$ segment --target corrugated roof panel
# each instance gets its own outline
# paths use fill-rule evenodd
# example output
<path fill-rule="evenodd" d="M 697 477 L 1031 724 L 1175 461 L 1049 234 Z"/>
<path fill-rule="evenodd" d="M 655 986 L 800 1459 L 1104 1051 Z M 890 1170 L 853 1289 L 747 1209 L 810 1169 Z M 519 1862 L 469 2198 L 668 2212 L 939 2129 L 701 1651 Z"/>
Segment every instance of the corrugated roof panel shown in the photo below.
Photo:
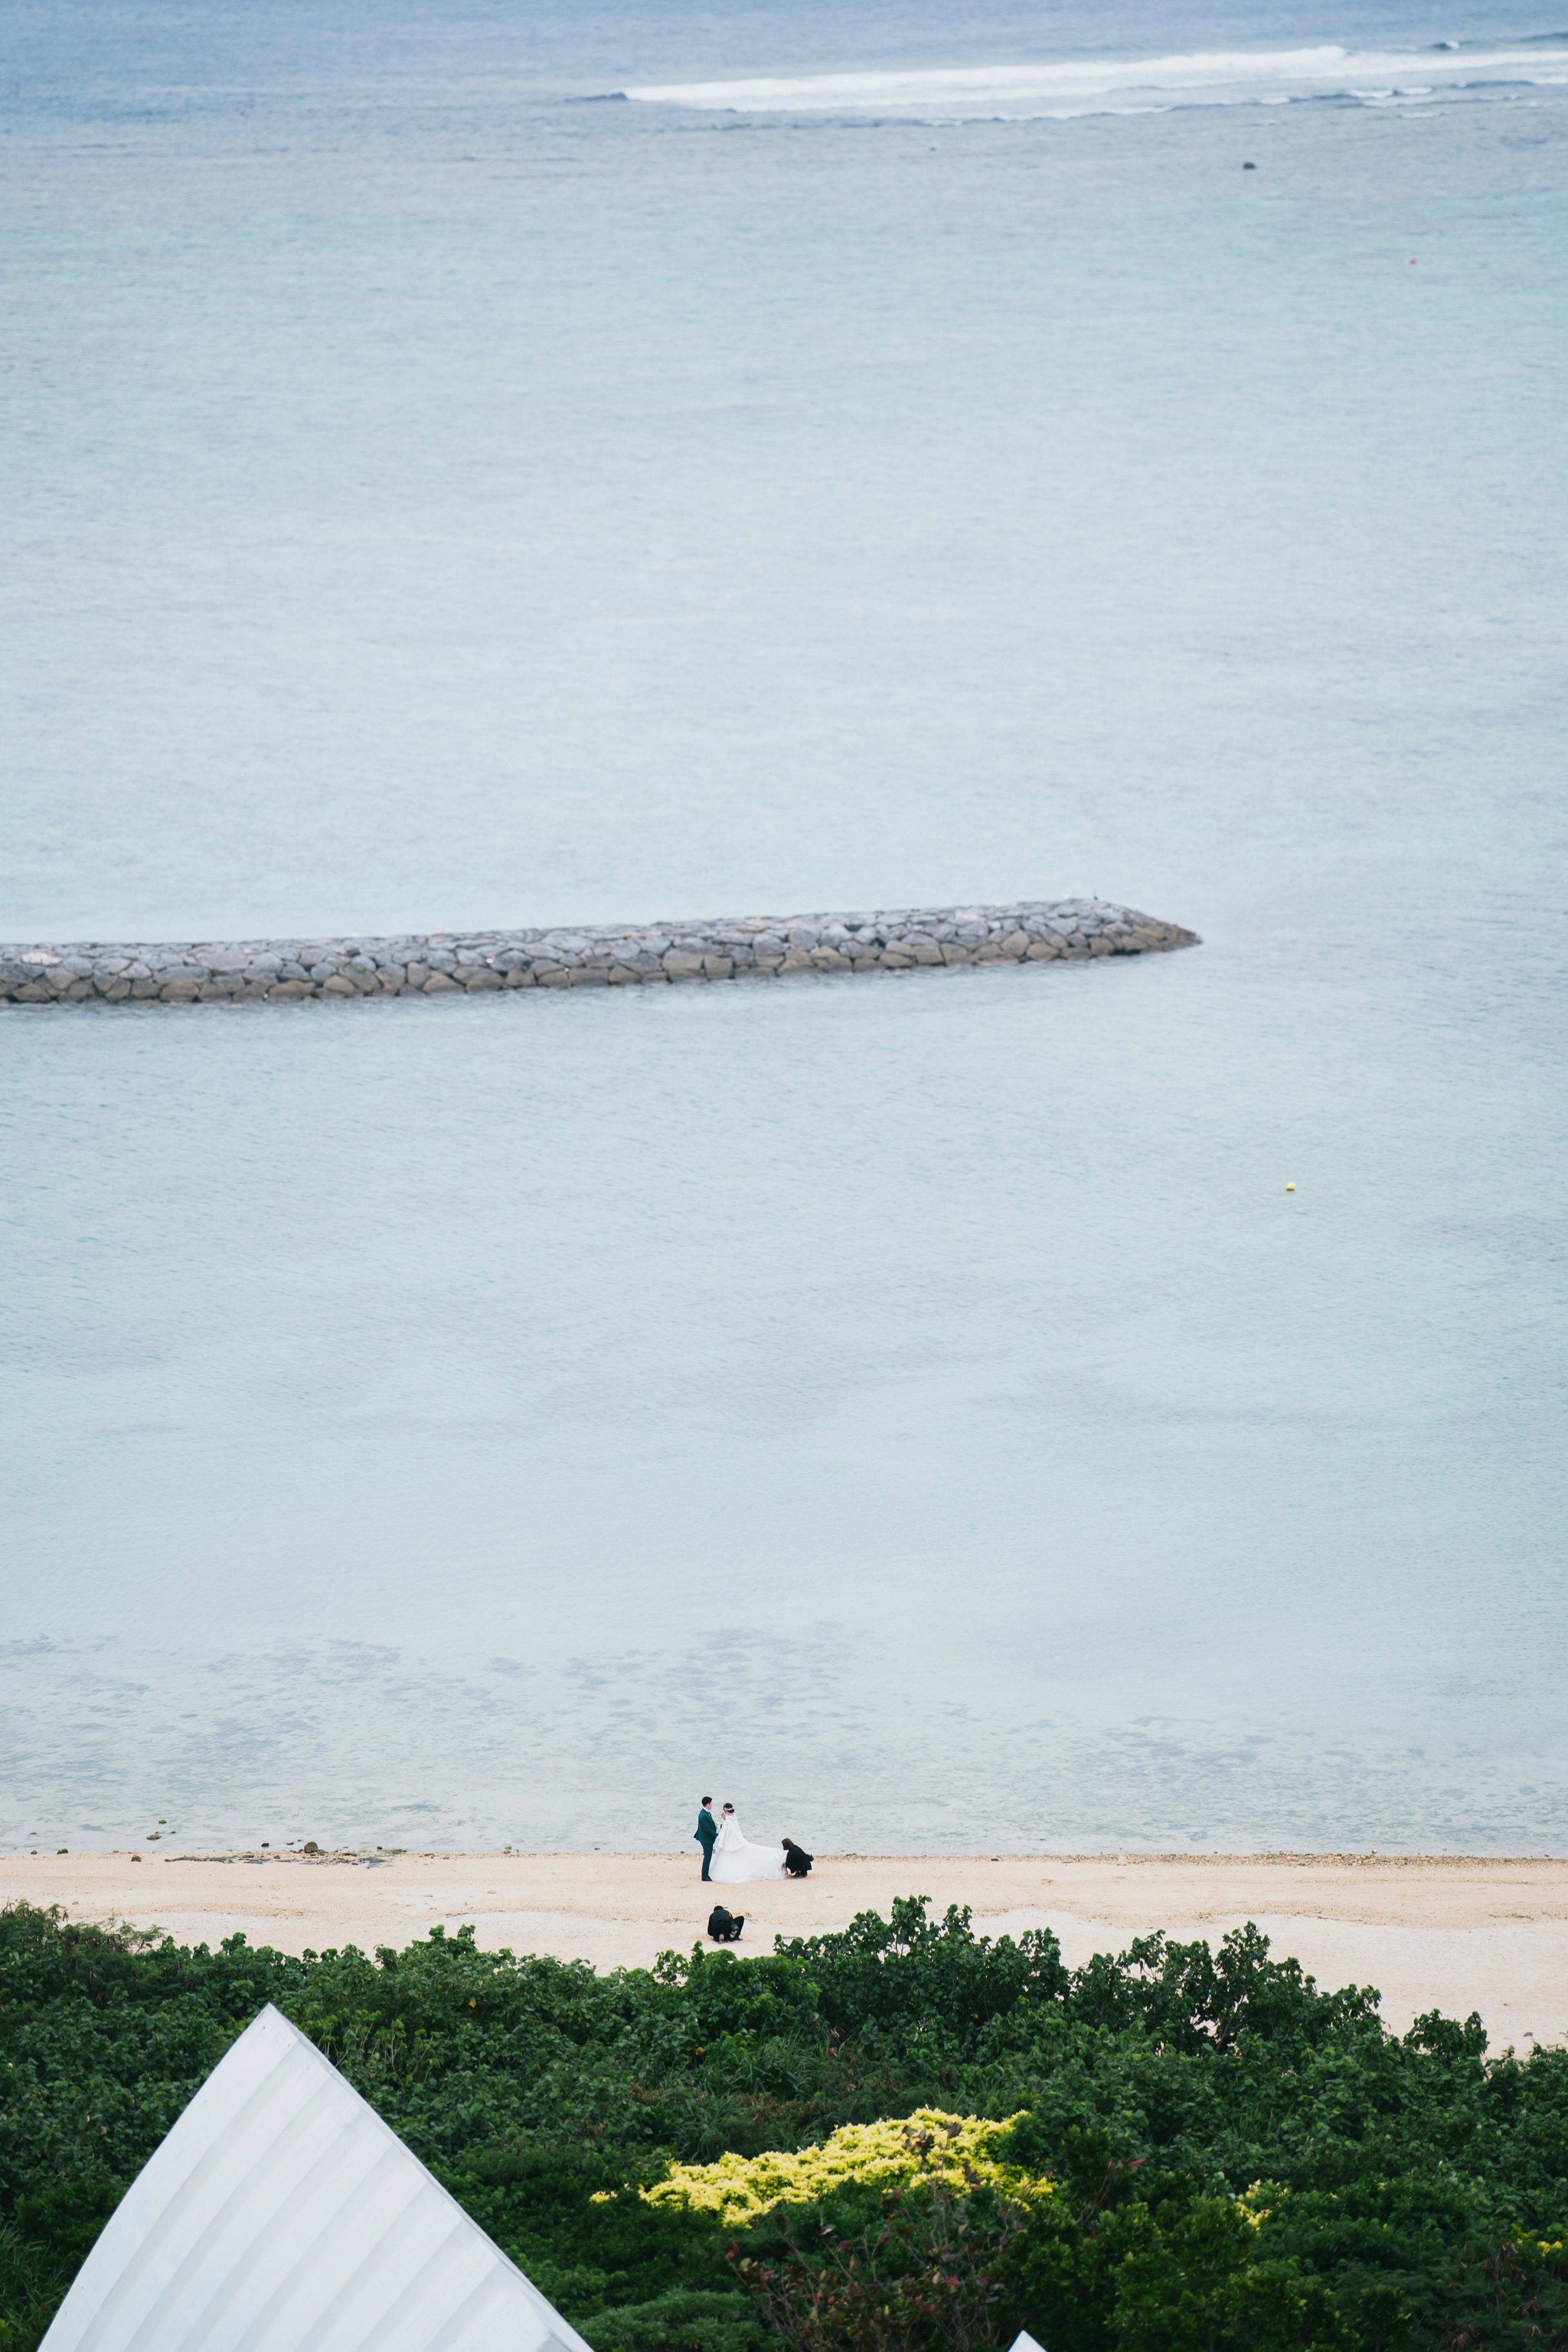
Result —
<path fill-rule="evenodd" d="M 580 2338 L 313 2045 L 269 2005 L 235 2043 L 135 2180 L 90 2253 L 45 2339 L 44 2352 L 589 2352 Z"/>

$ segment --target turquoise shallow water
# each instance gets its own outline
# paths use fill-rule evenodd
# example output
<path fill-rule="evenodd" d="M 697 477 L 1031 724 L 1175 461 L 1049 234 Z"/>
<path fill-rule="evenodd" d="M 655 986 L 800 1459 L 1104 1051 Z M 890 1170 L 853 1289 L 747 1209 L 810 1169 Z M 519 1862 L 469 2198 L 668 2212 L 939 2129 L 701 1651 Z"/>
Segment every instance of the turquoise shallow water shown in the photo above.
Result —
<path fill-rule="evenodd" d="M 5 1842 L 257 1837 L 640 1845 L 683 1838 L 698 1783 L 822 1845 L 1568 1845 L 1563 1729 L 1560 282 L 1564 90 L 1552 81 L 994 120 L 731 114 L 592 98 L 644 83 L 1370 40 L 1348 11 L 1186 22 L 888 18 L 506 20 L 474 10 L 335 18 L 110 10 L 20 18 L 7 142 L 19 557 L 0 586 L 12 658 L 0 930 L 12 937 L 148 937 L 856 907 L 1093 889 L 1198 927 L 1203 949 L 1142 965 L 469 1003 L 4 1016 Z M 1380 47 L 1521 32 L 1380 17 Z"/>

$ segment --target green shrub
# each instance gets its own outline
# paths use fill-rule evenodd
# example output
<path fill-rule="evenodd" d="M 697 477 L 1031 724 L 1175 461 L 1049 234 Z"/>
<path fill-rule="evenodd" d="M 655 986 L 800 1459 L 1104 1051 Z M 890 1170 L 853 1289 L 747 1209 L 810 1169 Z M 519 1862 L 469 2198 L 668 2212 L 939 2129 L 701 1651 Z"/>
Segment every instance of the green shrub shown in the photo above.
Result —
<path fill-rule="evenodd" d="M 879 2220 L 848 2239 L 820 2212 L 785 2221 L 786 2251 L 779 2259 L 733 2247 L 729 2257 L 770 2337 L 797 2352 L 994 2352 L 1016 2335 L 1003 2268 L 1024 2213 L 981 2185 L 959 2197 L 938 2177 L 897 2190 L 885 2200 Z"/>
<path fill-rule="evenodd" d="M 579 2329 L 595 2352 L 766 2352 L 770 2340 L 766 2326 L 754 2316 L 748 2299 L 740 2293 L 676 2290 L 643 2304 L 626 2305 L 579 2320 Z"/>

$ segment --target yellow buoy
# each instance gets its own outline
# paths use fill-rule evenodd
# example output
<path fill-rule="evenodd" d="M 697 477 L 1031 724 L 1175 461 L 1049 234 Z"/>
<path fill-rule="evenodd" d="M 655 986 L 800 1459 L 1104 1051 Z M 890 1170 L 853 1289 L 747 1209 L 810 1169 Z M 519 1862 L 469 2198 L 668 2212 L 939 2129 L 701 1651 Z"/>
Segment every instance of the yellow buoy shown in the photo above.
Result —
<path fill-rule="evenodd" d="M 1293 1192 L 1297 1187 L 1292 1183 L 1288 1183 L 1284 1189 L 1289 1192 Z"/>

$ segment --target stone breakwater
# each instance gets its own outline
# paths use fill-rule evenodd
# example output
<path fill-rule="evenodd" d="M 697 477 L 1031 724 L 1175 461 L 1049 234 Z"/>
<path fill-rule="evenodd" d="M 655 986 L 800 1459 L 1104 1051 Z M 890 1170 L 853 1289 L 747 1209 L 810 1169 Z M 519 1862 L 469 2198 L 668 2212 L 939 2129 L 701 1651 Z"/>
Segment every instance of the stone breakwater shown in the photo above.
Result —
<path fill-rule="evenodd" d="M 274 1002 L 420 993 L 429 996 L 522 989 L 685 983 L 737 978 L 1069 961 L 1161 951 L 1197 943 L 1193 931 L 1104 901 L 1068 900 L 922 910 L 353 939 L 193 944 L 0 947 L 0 1000 L 26 1005 L 145 1001 L 183 1004 L 252 999 Z"/>

